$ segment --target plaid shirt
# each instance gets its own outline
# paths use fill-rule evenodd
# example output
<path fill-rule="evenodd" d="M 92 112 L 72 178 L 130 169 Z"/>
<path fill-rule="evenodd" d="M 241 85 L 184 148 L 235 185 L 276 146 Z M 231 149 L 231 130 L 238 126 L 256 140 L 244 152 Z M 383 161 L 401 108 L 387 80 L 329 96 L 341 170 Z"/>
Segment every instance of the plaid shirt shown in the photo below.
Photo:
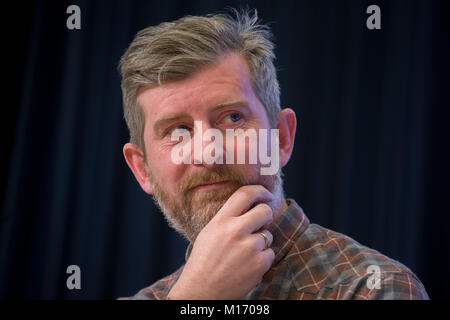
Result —
<path fill-rule="evenodd" d="M 288 199 L 289 208 L 267 229 L 272 233 L 274 239 L 271 247 L 275 253 L 275 259 L 269 271 L 265 274 L 261 283 L 247 294 L 243 299 L 295 299 L 299 300 L 316 299 L 336 300 L 347 299 L 369 300 L 376 299 L 400 299 L 404 300 L 419 299 L 429 299 L 426 290 L 415 274 L 402 264 L 360 244 L 353 239 L 315 224 L 311 224 L 303 211 L 294 200 Z M 166 299 L 168 293 L 182 272 L 183 266 L 174 273 L 139 291 L 134 297 L 120 299 Z M 193 245 L 189 245 L 186 254 L 187 261 Z"/>

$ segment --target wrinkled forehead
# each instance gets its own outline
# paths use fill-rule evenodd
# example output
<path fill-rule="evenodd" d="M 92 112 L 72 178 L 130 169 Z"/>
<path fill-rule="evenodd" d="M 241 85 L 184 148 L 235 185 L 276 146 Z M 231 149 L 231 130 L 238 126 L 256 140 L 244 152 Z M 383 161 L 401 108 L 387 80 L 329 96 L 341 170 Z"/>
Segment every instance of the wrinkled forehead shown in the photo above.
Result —
<path fill-rule="evenodd" d="M 138 93 L 138 104 L 142 109 L 146 118 L 146 122 L 152 123 L 162 117 L 166 117 L 173 113 L 185 112 L 191 114 L 194 118 L 200 116 L 218 105 L 232 101 L 244 101 L 250 106 L 260 103 L 255 94 L 252 87 L 249 69 L 245 59 L 239 54 L 231 53 L 221 59 L 217 63 L 202 68 L 191 75 L 181 80 L 166 83 L 160 86 L 150 86 L 141 88 Z"/>

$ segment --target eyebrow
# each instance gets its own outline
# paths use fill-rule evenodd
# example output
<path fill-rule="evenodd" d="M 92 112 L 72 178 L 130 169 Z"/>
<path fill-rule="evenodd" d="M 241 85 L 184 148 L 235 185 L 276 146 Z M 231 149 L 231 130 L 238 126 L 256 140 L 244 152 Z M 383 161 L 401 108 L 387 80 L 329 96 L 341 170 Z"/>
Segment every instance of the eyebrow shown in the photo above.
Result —
<path fill-rule="evenodd" d="M 181 112 L 164 116 L 160 119 L 156 121 L 153 128 L 154 128 L 154 132 L 157 136 L 161 131 L 161 130 L 167 123 L 174 122 L 181 119 L 190 117 L 185 111 Z M 231 100 L 222 102 L 215 105 L 211 107 L 208 111 L 215 111 L 219 109 L 235 105 L 248 106 L 248 105 L 247 101 L 239 99 L 234 99 L 236 100 Z"/>
<path fill-rule="evenodd" d="M 173 114 L 165 116 L 155 122 L 154 127 L 154 131 L 155 135 L 159 135 L 163 127 L 168 123 L 174 122 L 180 119 L 189 117 L 187 113 L 184 112 Z"/>

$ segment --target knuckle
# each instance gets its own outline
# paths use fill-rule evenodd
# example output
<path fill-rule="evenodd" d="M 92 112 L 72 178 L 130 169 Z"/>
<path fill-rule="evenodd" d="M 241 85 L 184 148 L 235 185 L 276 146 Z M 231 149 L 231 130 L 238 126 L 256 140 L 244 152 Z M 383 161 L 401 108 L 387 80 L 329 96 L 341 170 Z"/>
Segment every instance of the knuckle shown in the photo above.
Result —
<path fill-rule="evenodd" d="M 254 190 L 262 195 L 266 196 L 271 193 L 263 186 L 261 185 L 255 185 L 254 188 Z"/>
<path fill-rule="evenodd" d="M 267 192 L 267 189 L 264 187 L 260 185 L 245 185 L 241 187 L 240 188 L 239 190 L 243 193 L 248 196 L 252 196 L 256 193 L 261 192 Z"/>
<path fill-rule="evenodd" d="M 244 185 L 246 186 L 242 186 L 239 190 L 243 195 L 245 197 L 252 197 L 254 193 L 254 187 L 250 185 Z"/>
<path fill-rule="evenodd" d="M 244 227 L 240 224 L 236 223 L 229 227 L 228 234 L 229 234 L 231 238 L 236 239 L 240 238 L 244 232 Z"/>
<path fill-rule="evenodd" d="M 271 217 L 273 213 L 272 210 L 272 208 L 268 205 L 265 203 L 263 203 L 258 205 L 259 210 L 261 210 L 267 217 Z"/>
<path fill-rule="evenodd" d="M 254 253 L 254 252 L 258 252 L 260 251 L 259 246 L 257 239 L 253 238 L 250 238 L 248 242 L 248 246 L 247 246 L 249 250 L 250 251 Z"/>
<path fill-rule="evenodd" d="M 239 190 L 242 192 L 244 192 L 244 193 L 252 190 L 252 185 L 243 185 L 245 186 L 241 186 Z"/>
<path fill-rule="evenodd" d="M 259 185 L 253 185 L 253 188 L 257 191 L 264 191 L 267 189 L 261 185 L 257 184 Z"/>
<path fill-rule="evenodd" d="M 235 232 L 235 227 L 233 223 L 224 223 L 220 228 L 221 233 L 222 232 L 229 237 L 233 236 L 233 235 Z"/>

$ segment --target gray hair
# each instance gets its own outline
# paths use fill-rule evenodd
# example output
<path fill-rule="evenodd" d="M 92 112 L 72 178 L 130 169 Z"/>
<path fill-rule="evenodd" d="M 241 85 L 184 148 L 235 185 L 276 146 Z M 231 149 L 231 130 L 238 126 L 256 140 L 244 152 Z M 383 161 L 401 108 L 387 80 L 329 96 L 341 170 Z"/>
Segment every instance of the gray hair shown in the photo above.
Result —
<path fill-rule="evenodd" d="M 234 15 L 224 14 L 216 14 L 204 16 L 187 16 L 172 22 L 164 22 L 156 26 L 152 26 L 139 31 L 121 59 L 119 66 L 122 78 L 121 84 L 123 100 L 124 117 L 130 132 L 130 142 L 137 144 L 145 152 L 143 137 L 145 121 L 143 112 L 137 103 L 138 90 L 144 86 L 155 84 L 159 85 L 187 77 L 200 67 L 216 62 L 219 57 L 228 52 L 234 51 L 240 53 L 246 60 L 249 67 L 252 85 L 256 95 L 264 106 L 272 127 L 276 125 L 277 116 L 280 111 L 280 90 L 273 61 L 275 57 L 273 50 L 274 46 L 271 33 L 268 26 L 259 23 L 256 10 L 250 12 L 246 10 L 239 11 L 232 9 Z"/>

